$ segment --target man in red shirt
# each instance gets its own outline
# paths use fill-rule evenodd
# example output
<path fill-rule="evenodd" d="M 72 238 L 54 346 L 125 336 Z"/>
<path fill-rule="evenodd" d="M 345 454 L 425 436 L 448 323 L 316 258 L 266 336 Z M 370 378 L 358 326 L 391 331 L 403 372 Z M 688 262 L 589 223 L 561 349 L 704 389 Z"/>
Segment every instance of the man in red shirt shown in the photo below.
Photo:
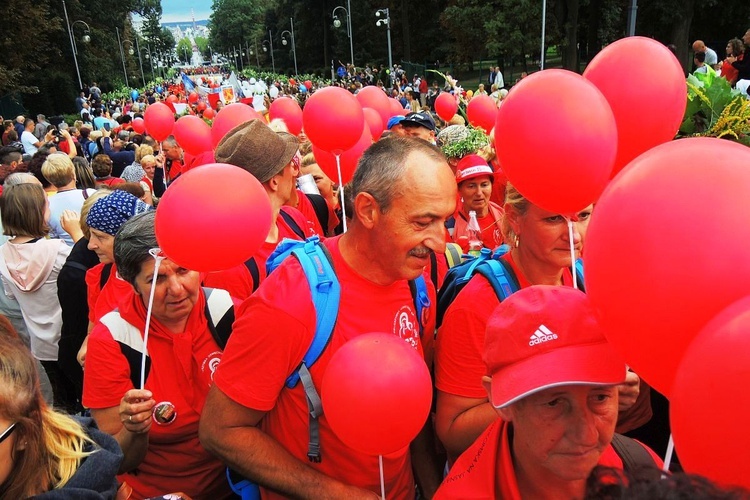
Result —
<path fill-rule="evenodd" d="M 286 238 L 301 240 L 316 234 L 309 221 L 297 210 L 286 205 L 291 198 L 296 187 L 296 178 L 299 172 L 298 164 L 294 160 L 298 147 L 297 137 L 285 132 L 274 132 L 260 120 L 253 120 L 236 127 L 228 132 L 216 148 L 215 157 L 217 162 L 232 164 L 244 169 L 254 175 L 263 186 L 270 200 L 275 224 L 272 224 L 264 244 L 246 263 L 224 271 L 213 272 L 204 277 L 204 284 L 209 287 L 214 287 L 226 290 L 235 298 L 244 300 L 252 294 L 266 277 L 266 261 L 279 242 Z M 247 229 L 238 227 L 238 232 Z"/>
<path fill-rule="evenodd" d="M 618 414 L 618 385 L 626 379 L 626 366 L 605 338 L 593 308 L 585 294 L 570 287 L 537 285 L 520 290 L 501 303 L 493 312 L 488 323 L 483 356 L 488 376 L 482 378 L 491 403 L 499 417 L 456 461 L 436 495 L 436 499 L 463 498 L 501 498 L 505 500 L 527 498 L 583 498 L 587 478 L 596 465 L 623 469 L 623 461 L 612 446 Z M 629 442 L 634 446 L 642 446 L 655 466 L 661 467 L 661 461 L 651 450 L 636 442 Z"/>
<path fill-rule="evenodd" d="M 308 461 L 308 408 L 302 384 L 286 389 L 285 379 L 298 368 L 315 335 L 316 315 L 306 277 L 297 259 L 291 258 L 282 263 L 251 298 L 243 304 L 208 397 L 201 421 L 201 443 L 233 468 L 260 485 L 264 499 L 316 497 L 321 498 L 378 498 L 380 491 L 378 457 L 366 455 L 349 448 L 335 436 L 324 415 L 319 420 L 320 462 Z M 429 360 L 434 322 L 434 290 L 421 337 L 409 282 L 423 274 L 432 252 L 445 252 L 443 222 L 455 209 L 456 186 L 454 178 L 440 150 L 424 141 L 408 138 L 395 138 L 373 144 L 364 154 L 349 186 L 353 202 L 352 220 L 345 235 L 325 240 L 342 291 L 335 326 L 325 351 L 309 369 L 314 386 L 319 389 L 328 363 L 337 350 L 352 338 L 370 332 L 389 332 L 400 337 Z M 387 498 L 414 498 L 413 466 L 424 497 L 431 497 L 439 481 L 439 465 L 430 456 L 425 445 L 426 428 L 410 448 L 383 457 L 384 480 Z"/>

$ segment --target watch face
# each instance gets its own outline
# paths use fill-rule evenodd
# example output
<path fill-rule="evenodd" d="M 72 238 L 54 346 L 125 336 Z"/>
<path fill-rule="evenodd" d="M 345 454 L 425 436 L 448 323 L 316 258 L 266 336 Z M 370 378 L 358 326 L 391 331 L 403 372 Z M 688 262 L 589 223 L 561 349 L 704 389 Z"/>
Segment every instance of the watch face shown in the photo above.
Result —
<path fill-rule="evenodd" d="M 174 422 L 177 416 L 176 407 L 170 402 L 165 401 L 157 404 L 154 408 L 152 413 L 152 417 L 157 424 L 162 425 L 168 425 Z"/>

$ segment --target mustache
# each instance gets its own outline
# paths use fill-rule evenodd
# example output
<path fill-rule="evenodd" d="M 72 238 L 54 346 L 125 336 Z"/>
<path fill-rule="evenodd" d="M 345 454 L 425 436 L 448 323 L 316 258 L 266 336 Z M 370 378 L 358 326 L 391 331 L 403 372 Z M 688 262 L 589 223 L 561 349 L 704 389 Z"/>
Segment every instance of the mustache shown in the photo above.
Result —
<path fill-rule="evenodd" d="M 424 258 L 429 256 L 429 255 L 434 252 L 430 249 L 426 247 L 418 247 L 409 251 L 409 255 L 412 256 L 420 258 Z"/>

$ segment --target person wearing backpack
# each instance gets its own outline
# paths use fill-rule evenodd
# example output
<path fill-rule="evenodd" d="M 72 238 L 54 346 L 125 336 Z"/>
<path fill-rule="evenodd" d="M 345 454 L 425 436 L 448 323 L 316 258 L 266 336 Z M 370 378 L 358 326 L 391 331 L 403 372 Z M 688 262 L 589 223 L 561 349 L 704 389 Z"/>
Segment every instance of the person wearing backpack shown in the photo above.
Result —
<path fill-rule="evenodd" d="M 571 287 L 573 283 L 569 233 L 566 219 L 561 215 L 544 210 L 525 199 L 510 183 L 506 191 L 505 213 L 502 222 L 503 235 L 511 250 L 496 261 L 500 265 L 505 282 L 502 287 L 490 282 L 485 275 L 474 275 L 458 293 L 448 307 L 441 301 L 437 315 L 444 315 L 437 334 L 435 371 L 436 389 L 436 429 L 438 436 L 448 452 L 449 462 L 455 460 L 497 417 L 480 382 L 482 376 L 486 375 L 482 355 L 487 320 L 501 299 L 497 290 L 503 290 L 506 296 L 533 285 L 559 285 Z M 581 257 L 592 206 L 573 215 L 575 257 Z M 638 394 L 638 380 L 635 374 L 629 373 L 630 386 L 624 387 L 620 399 L 621 410 L 625 411 L 633 405 Z M 642 424 L 651 417 L 648 413 L 643 415 Z M 583 282 L 579 278 L 578 286 L 583 289 Z"/>
<path fill-rule="evenodd" d="M 490 425 L 456 461 L 435 496 L 435 500 L 461 498 L 582 498 L 586 489 L 586 480 L 596 465 L 631 470 L 651 465 L 657 476 L 663 464 L 654 452 L 637 441 L 615 434 L 618 411 L 618 385 L 626 380 L 626 365 L 612 346 L 607 342 L 592 305 L 584 293 L 569 287 L 540 285 L 524 288 L 499 304 L 489 317 L 483 351 L 486 374 L 481 380 L 495 417 Z"/>
<path fill-rule="evenodd" d="M 338 439 L 325 418 L 325 409 L 313 404 L 314 411 L 309 410 L 305 387 L 308 383 L 318 390 L 330 359 L 348 340 L 369 332 L 385 332 L 396 335 L 422 355 L 429 367 L 435 307 L 435 293 L 423 281 L 430 254 L 445 252 L 444 221 L 455 209 L 456 181 L 441 151 L 425 141 L 409 138 L 393 138 L 373 144 L 362 156 L 349 187 L 352 201 L 352 219 L 346 234 L 325 240 L 321 246 L 329 255 L 336 277 L 322 284 L 322 288 L 341 287 L 334 328 L 315 363 L 302 362 L 317 336 L 317 311 L 301 258 L 287 258 L 242 306 L 203 411 L 200 433 L 201 442 L 234 470 L 258 483 L 264 499 L 293 498 L 378 498 L 380 490 L 378 458 L 353 450 Z M 440 467 L 425 439 L 431 432 L 429 422 L 410 448 L 382 457 L 387 498 L 414 498 L 415 479 L 425 499 L 431 497 L 439 483 Z M 423 312 L 418 314 L 411 286 L 421 281 Z M 287 379 L 297 372 L 304 382 L 289 387 Z M 311 417 L 317 415 L 316 436 L 311 436 Z"/>

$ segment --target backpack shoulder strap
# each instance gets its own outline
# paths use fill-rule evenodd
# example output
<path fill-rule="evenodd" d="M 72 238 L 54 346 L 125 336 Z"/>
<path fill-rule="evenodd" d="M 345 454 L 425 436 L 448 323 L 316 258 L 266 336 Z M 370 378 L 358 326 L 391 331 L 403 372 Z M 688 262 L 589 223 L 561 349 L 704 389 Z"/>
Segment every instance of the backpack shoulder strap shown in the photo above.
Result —
<path fill-rule="evenodd" d="M 430 280 L 437 293 L 438 287 L 438 258 L 436 252 L 430 252 L 429 256 L 430 262 Z"/>
<path fill-rule="evenodd" d="M 253 256 L 244 263 L 250 274 L 252 278 L 253 282 L 253 286 L 252 291 L 255 292 L 259 286 L 260 282 L 260 274 L 258 266 L 256 261 Z"/>
<path fill-rule="evenodd" d="M 632 472 L 640 468 L 646 468 L 648 467 L 655 468 L 655 474 L 660 474 L 659 468 L 651 455 L 645 448 L 645 447 L 632 438 L 619 434 L 614 434 L 611 444 L 617 454 L 623 461 L 624 470 Z"/>
<path fill-rule="evenodd" d="M 572 271 L 576 273 L 577 283 L 577 288 L 585 293 L 584 269 L 583 260 L 579 258 L 576 261 Z"/>
<path fill-rule="evenodd" d="M 306 237 L 305 232 L 300 227 L 297 223 L 293 216 L 281 209 L 279 213 L 284 220 L 294 233 L 304 240 Z"/>
<path fill-rule="evenodd" d="M 491 285 L 500 302 L 507 299 L 511 294 L 519 290 L 520 286 L 516 277 L 511 268 L 500 259 L 488 259 L 479 263 L 476 268 L 476 273 L 485 277 Z"/>
<path fill-rule="evenodd" d="M 141 331 L 139 329 L 122 318 L 118 310 L 115 310 L 102 317 L 100 321 L 108 328 L 112 337 L 118 344 L 123 355 L 127 360 L 130 370 L 130 378 L 134 388 L 141 388 L 141 382 L 140 374 L 141 370 L 141 360 L 145 347 Z M 151 363 L 150 356 L 146 354 L 146 366 L 145 377 L 147 380 L 150 369 Z"/>
<path fill-rule="evenodd" d="M 328 231 L 329 214 L 328 205 L 323 196 L 315 194 L 305 194 L 312 204 L 318 220 L 324 232 Z"/>
<path fill-rule="evenodd" d="M 203 287 L 206 299 L 205 312 L 209 329 L 218 346 L 223 350 L 232 332 L 232 325 L 235 319 L 234 308 L 234 304 L 230 295 L 226 290 Z"/>
<path fill-rule="evenodd" d="M 421 275 L 416 278 L 409 281 L 409 286 L 412 297 L 414 303 L 417 320 L 419 324 L 419 335 L 422 339 L 424 333 L 426 313 L 431 304 L 426 283 L 423 276 Z"/>
<path fill-rule="evenodd" d="M 463 261 L 462 255 L 462 251 L 460 245 L 453 243 L 446 243 L 446 250 L 445 254 L 449 269 L 452 268 L 462 263 Z"/>

